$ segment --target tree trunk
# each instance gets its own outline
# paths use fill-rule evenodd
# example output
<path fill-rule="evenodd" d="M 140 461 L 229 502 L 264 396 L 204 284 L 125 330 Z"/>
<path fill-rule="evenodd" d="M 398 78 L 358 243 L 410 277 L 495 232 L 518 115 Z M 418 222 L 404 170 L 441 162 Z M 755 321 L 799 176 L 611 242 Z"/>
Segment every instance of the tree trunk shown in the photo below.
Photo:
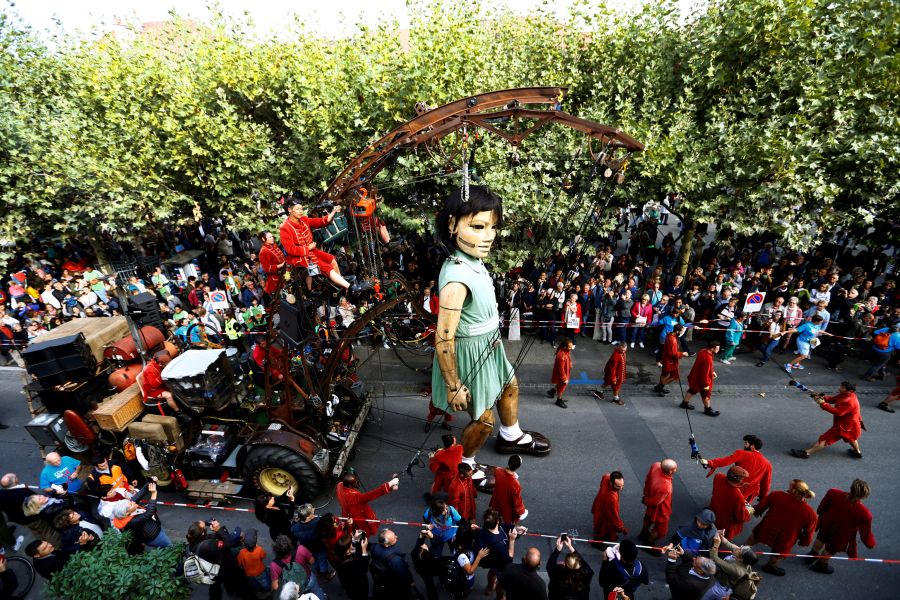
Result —
<path fill-rule="evenodd" d="M 684 226 L 682 237 L 682 244 L 676 264 L 675 275 L 686 277 L 687 270 L 691 260 L 694 238 L 696 230 L 696 221 L 692 218 L 686 217 L 682 219 Z"/>

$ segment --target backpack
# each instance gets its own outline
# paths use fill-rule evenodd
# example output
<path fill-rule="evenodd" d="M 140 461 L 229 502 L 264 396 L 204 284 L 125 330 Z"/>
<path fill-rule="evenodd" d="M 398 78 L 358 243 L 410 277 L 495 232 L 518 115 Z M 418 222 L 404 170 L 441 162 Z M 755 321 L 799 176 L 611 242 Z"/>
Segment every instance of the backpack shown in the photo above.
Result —
<path fill-rule="evenodd" d="M 463 598 L 467 596 L 471 589 L 467 575 L 463 568 L 459 565 L 458 558 L 466 553 L 461 552 L 450 556 L 442 558 L 439 573 L 440 583 L 450 596 L 454 598 Z"/>
<path fill-rule="evenodd" d="M 183 570 L 184 576 L 189 583 L 195 584 L 211 585 L 218 574 L 220 569 L 220 565 L 209 562 L 199 557 L 194 553 L 190 553 L 183 563 Z"/>
<path fill-rule="evenodd" d="M 370 561 L 369 569 L 372 576 L 372 599 L 378 599 L 387 597 L 387 568 L 384 562 L 373 557 Z"/>
<path fill-rule="evenodd" d="M 750 569 L 747 574 L 741 576 L 735 583 L 732 589 L 732 597 L 736 600 L 755 600 L 758 591 L 757 584 L 762 578 L 755 572 Z"/>
<path fill-rule="evenodd" d="M 880 350 L 887 350 L 890 344 L 890 333 L 886 331 L 885 332 L 879 333 L 873 336 L 872 340 L 875 347 Z"/>
<path fill-rule="evenodd" d="M 290 563 L 286 565 L 280 560 L 275 561 L 282 569 L 279 578 L 279 585 L 282 586 L 288 582 L 296 582 L 301 591 L 308 591 L 309 578 L 305 567 L 301 564 L 295 562 L 295 556 L 292 552 Z"/>

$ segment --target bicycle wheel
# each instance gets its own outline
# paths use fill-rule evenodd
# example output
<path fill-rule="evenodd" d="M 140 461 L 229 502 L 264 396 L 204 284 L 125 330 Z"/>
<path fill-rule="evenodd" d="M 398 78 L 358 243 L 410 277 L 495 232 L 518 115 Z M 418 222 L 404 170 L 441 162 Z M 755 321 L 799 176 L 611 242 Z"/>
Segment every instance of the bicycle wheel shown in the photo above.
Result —
<path fill-rule="evenodd" d="M 19 600 L 25 597 L 33 587 L 35 579 L 35 571 L 31 561 L 26 558 L 18 556 L 11 556 L 6 558 L 6 567 L 7 571 L 14 575 L 15 587 L 8 592 L 2 589 L 4 596 L 13 600 Z"/>

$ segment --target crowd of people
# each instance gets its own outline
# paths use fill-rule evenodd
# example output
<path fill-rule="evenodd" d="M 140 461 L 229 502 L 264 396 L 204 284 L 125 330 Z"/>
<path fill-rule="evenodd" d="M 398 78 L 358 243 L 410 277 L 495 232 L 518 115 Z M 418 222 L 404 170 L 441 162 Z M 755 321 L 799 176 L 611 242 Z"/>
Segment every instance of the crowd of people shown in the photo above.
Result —
<path fill-rule="evenodd" d="M 886 253 L 856 252 L 846 239 L 835 239 L 805 254 L 778 247 L 777 239 L 739 237 L 722 227 L 710 243 L 699 230 L 684 276 L 676 274 L 679 250 L 677 230 L 660 233 L 660 216 L 652 206 L 624 217 L 609 237 L 541 259 L 536 257 L 493 279 L 508 334 L 519 328 L 558 348 L 548 395 L 563 409 L 575 344 L 590 341 L 614 346 L 602 377 L 614 403 L 622 404 L 628 351 L 642 349 L 653 355 L 662 373 L 653 391 L 664 397 L 681 378 L 679 360 L 695 358 L 678 406 L 690 411 L 698 394 L 706 416 L 720 415 L 711 405 L 717 362 L 726 368 L 747 353 L 759 368 L 781 354 L 788 374 L 805 369 L 810 355 L 821 355 L 831 370 L 839 371 L 848 355 L 863 357 L 871 364 L 859 379 L 882 379 L 900 344 L 900 295 L 892 275 L 897 262 Z M 466 597 L 474 587 L 478 569 L 487 570 L 487 593 L 511 599 L 588 598 L 595 574 L 606 599 L 632 599 L 649 578 L 639 552 L 619 514 L 619 495 L 626 481 L 620 470 L 604 474 L 592 507 L 594 542 L 603 553 L 594 569 L 567 534 L 556 538 L 546 562 L 549 586 L 537 572 L 544 561 L 538 547 L 528 547 L 518 562 L 516 546 L 528 537 L 518 454 L 494 471 L 495 485 L 487 511 L 479 511 L 472 470 L 451 434 L 430 460 L 436 479 L 426 495 L 421 528 L 407 543 L 391 528 L 379 528 L 371 502 L 399 488 L 397 477 L 366 493 L 354 472 L 345 473 L 335 491 L 342 513 L 317 515 L 310 504 L 295 504 L 292 491 L 258 497 L 253 508 L 272 544 L 261 541 L 257 529 L 229 528 L 215 520 L 193 522 L 186 533 L 185 578 L 209 586 L 210 597 L 281 598 L 327 598 L 323 584 L 336 577 L 348 598 L 407 598 L 419 595 L 417 573 L 429 600 L 437 597 L 439 585 L 454 597 Z M 200 227 L 163 227 L 134 245 L 105 237 L 105 253 L 137 268 L 126 274 L 101 273 L 92 245 L 81 239 L 21 250 L 8 266 L 8 284 L 0 312 L 0 362 L 21 364 L 20 350 L 68 320 L 122 314 L 117 286 L 127 294 L 154 293 L 172 335 L 191 345 L 197 323 L 214 338 L 252 354 L 253 338 L 243 333 L 265 330 L 268 306 L 285 262 L 302 253 L 305 268 L 313 262 L 343 295 L 323 323 L 338 335 L 373 303 L 402 292 L 396 285 L 375 289 L 356 280 L 363 275 L 357 249 L 347 246 L 320 253 L 301 226 L 302 205 L 294 201 L 295 224 L 280 232 L 284 253 L 271 233 L 230 232 L 220 221 L 204 221 Z M 870 549 L 875 543 L 865 499 L 870 491 L 867 482 L 855 479 L 848 490 L 829 489 L 815 511 L 808 503 L 816 495 L 803 480 L 793 479 L 786 490 L 770 491 L 772 472 L 758 436 L 747 435 L 734 455 L 703 461 L 713 479 L 708 506 L 669 536 L 676 462 L 667 457 L 649 466 L 642 501 L 646 510 L 637 539 L 642 547 L 666 562 L 666 579 L 674 599 L 752 598 L 759 583 L 755 546 L 768 546 L 772 554 L 760 570 L 778 577 L 786 573 L 778 563 L 796 545 L 810 547 L 812 569 L 831 574 L 828 557 L 841 552 L 855 558 L 858 536 Z M 89 466 L 51 452 L 40 476 L 40 490 L 23 486 L 12 472 L 0 480 L 0 541 L 9 551 L 22 549 L 24 537 L 14 535 L 13 524 L 27 525 L 36 540 L 24 546 L 40 575 L 51 579 L 74 553 L 88 551 L 111 531 L 130 531 L 132 552 L 172 545 L 156 511 L 156 484 L 106 455 Z M 442 254 L 424 235 L 386 243 L 380 257 L 385 272 L 401 271 L 416 291 L 413 301 L 432 315 L 439 310 L 435 282 Z M 849 443 L 851 456 L 861 459 L 859 406 L 854 383 L 848 379 L 834 396 L 815 395 L 820 407 L 834 415 L 834 425 L 809 448 L 792 451 L 803 459 L 840 440 Z M 162 267 L 166 259 L 189 249 L 200 250 L 199 275 L 179 279 Z M 762 517 L 742 546 L 734 542 L 753 516 Z M 877 406 L 888 413 L 900 396 L 899 386 Z M 332 211 L 305 222 L 313 229 L 330 223 Z M 215 306 L 210 295 L 225 291 L 228 308 Z"/>

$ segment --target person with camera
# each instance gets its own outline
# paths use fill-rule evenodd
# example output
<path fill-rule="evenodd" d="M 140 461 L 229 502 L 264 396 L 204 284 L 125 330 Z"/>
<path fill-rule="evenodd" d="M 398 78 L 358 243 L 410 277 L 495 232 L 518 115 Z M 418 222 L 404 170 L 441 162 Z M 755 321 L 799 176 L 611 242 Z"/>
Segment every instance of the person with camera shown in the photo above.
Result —
<path fill-rule="evenodd" d="M 683 561 L 682 557 L 685 553 L 681 546 L 677 545 L 667 548 L 666 553 L 666 580 L 670 589 L 672 600 L 701 600 L 706 592 L 715 582 L 714 577 L 717 570 L 716 564 L 712 559 L 698 556 L 694 556 L 691 561 Z"/>
<path fill-rule="evenodd" d="M 231 550 L 240 540 L 240 527 L 235 528 L 235 535 L 230 535 L 226 527 L 222 526 L 216 518 L 205 521 L 201 520 L 193 522 L 189 527 L 186 536 L 187 545 L 186 552 L 195 555 L 205 562 L 218 567 L 218 571 L 213 577 L 209 589 L 209 600 L 220 600 L 223 596 L 223 586 L 229 576 L 233 576 L 233 570 L 236 566 Z"/>
<path fill-rule="evenodd" d="M 327 550 L 323 541 L 318 534 L 322 517 L 315 515 L 315 510 L 312 504 L 306 503 L 298 506 L 297 518 L 291 527 L 291 538 L 297 543 L 307 548 L 314 556 L 319 577 L 325 581 L 329 581 L 335 576 L 335 571 L 330 569 Z"/>
<path fill-rule="evenodd" d="M 636 593 L 640 585 L 649 585 L 649 577 L 645 567 L 638 558 L 638 548 L 634 543 L 627 539 L 618 544 L 607 547 L 604 551 L 598 581 L 603 591 L 603 598 L 625 598 L 636 599 Z"/>
<path fill-rule="evenodd" d="M 756 595 L 756 587 L 761 577 L 751 568 L 759 562 L 756 553 L 748 546 L 738 546 L 732 543 L 720 533 L 714 537 L 712 546 L 710 550 L 710 556 L 716 567 L 714 584 L 705 592 L 702 600 L 752 600 Z M 731 555 L 724 559 L 719 556 L 720 546 L 724 547 Z"/>
<path fill-rule="evenodd" d="M 501 514 L 493 509 L 487 509 L 484 513 L 482 527 L 478 530 L 475 541 L 475 549 L 486 548 L 491 551 L 482 561 L 480 566 L 488 569 L 488 584 L 484 594 L 488 595 L 496 590 L 498 599 L 503 600 L 503 591 L 497 587 L 498 574 L 512 561 L 515 554 L 515 543 L 517 538 L 527 532 L 527 528 L 510 524 L 501 524 Z"/>
<path fill-rule="evenodd" d="M 594 571 L 583 557 L 574 549 L 572 541 L 567 533 L 562 533 L 557 537 L 554 550 L 547 559 L 546 569 L 549 576 L 548 596 L 549 600 L 588 600 L 590 596 L 590 586 Z M 564 557 L 559 558 L 564 546 L 568 552 Z"/>
<path fill-rule="evenodd" d="M 358 530 L 352 534 L 346 533 L 336 543 L 334 547 L 335 561 L 335 568 L 340 583 L 345 593 L 350 600 L 369 600 L 369 585 L 368 574 L 371 558 L 369 554 L 369 541 L 364 531 Z"/>

